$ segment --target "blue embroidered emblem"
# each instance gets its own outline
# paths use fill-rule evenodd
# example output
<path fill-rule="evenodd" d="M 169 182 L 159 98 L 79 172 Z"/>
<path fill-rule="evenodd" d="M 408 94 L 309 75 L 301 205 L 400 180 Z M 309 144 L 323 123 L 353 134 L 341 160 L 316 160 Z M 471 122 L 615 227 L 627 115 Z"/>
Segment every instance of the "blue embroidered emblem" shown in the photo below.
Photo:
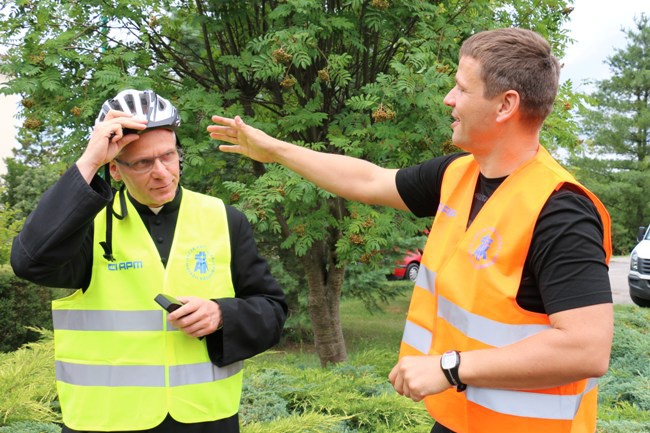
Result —
<path fill-rule="evenodd" d="M 211 278 L 215 271 L 215 257 L 208 253 L 208 249 L 204 244 L 191 249 L 186 256 L 186 271 L 194 278 L 200 280 L 207 280 Z"/>
<path fill-rule="evenodd" d="M 474 252 L 474 256 L 477 261 L 483 260 L 487 260 L 487 251 L 494 240 L 488 235 L 481 238 L 481 243 Z"/>
<path fill-rule="evenodd" d="M 468 252 L 472 260 L 474 266 L 479 269 L 488 267 L 494 264 L 497 258 L 502 245 L 501 237 L 497 232 L 495 228 L 484 228 L 475 235 L 469 246 Z"/>
<path fill-rule="evenodd" d="M 194 272 L 198 272 L 197 271 L 201 274 L 206 274 L 208 269 L 207 263 L 206 260 L 206 254 L 203 250 L 195 255 L 196 264 L 195 265 Z"/>

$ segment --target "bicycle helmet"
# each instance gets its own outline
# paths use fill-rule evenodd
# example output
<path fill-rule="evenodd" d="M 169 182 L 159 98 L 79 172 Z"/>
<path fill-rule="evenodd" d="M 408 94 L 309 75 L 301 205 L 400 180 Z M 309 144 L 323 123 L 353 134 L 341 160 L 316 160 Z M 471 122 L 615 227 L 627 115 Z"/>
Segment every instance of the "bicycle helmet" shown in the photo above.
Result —
<path fill-rule="evenodd" d="M 180 125 L 181 121 L 178 111 L 169 101 L 158 95 L 153 90 L 141 90 L 128 89 L 120 92 L 114 98 L 106 100 L 103 104 L 95 123 L 100 122 L 104 120 L 108 112 L 112 109 L 130 113 L 137 117 L 148 121 L 146 129 L 163 128 L 177 129 Z"/>

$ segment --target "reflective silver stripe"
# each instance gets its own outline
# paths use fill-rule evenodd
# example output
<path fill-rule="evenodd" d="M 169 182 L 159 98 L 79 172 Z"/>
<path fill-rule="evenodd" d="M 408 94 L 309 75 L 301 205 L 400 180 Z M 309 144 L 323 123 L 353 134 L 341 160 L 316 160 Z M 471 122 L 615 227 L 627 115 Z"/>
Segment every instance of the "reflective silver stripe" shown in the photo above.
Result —
<path fill-rule="evenodd" d="M 56 377 L 59 381 L 75 385 L 84 386 L 106 386 L 113 387 L 128 386 L 161 387 L 165 386 L 165 366 L 124 366 L 94 365 L 80 364 L 56 361 Z"/>
<path fill-rule="evenodd" d="M 233 376 L 243 369 L 243 363 L 240 361 L 223 367 L 218 367 L 211 363 L 188 364 L 184 365 L 171 366 L 169 372 L 169 380 L 172 387 L 177 386 L 197 384 L 216 381 Z"/>
<path fill-rule="evenodd" d="M 430 270 L 423 264 L 421 264 L 418 273 L 415 283 L 418 286 L 428 291 L 432 294 L 435 294 L 435 285 L 436 273 Z"/>
<path fill-rule="evenodd" d="M 532 418 L 559 420 L 571 420 L 575 418 L 582 400 L 583 395 L 594 389 L 597 385 L 597 379 L 591 378 L 588 382 L 584 392 L 576 395 L 559 395 L 496 389 L 478 388 L 469 386 L 466 391 L 468 400 L 496 412 L 509 415 Z"/>
<path fill-rule="evenodd" d="M 56 377 L 58 381 L 81 386 L 97 386 L 120 387 L 124 386 L 165 387 L 165 367 L 161 365 L 145 366 L 89 365 L 56 361 Z M 170 386 L 177 386 L 197 384 L 216 381 L 233 376 L 241 371 L 244 363 L 240 361 L 220 368 L 210 363 L 204 363 L 170 366 L 169 371 L 169 378 Z"/>
<path fill-rule="evenodd" d="M 402 341 L 416 349 L 424 354 L 429 354 L 432 341 L 432 333 L 428 330 L 408 320 L 407 319 L 405 326 Z"/>
<path fill-rule="evenodd" d="M 52 310 L 53 318 L 53 326 L 55 330 L 94 331 L 161 331 L 163 328 L 163 310 L 124 311 L 110 310 Z"/>
<path fill-rule="evenodd" d="M 443 297 L 439 295 L 438 300 L 438 316 L 443 318 L 465 335 L 473 339 L 494 347 L 500 347 L 512 344 L 550 328 L 550 325 L 517 325 L 498 322 L 478 315 L 465 310 L 459 307 Z"/>

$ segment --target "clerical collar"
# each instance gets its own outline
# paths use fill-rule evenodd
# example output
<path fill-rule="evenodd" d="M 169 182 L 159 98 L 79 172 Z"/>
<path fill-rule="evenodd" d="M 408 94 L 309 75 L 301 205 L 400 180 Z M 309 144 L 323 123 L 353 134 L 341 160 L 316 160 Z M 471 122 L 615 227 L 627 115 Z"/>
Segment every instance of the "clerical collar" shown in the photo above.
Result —
<path fill-rule="evenodd" d="M 151 208 L 136 201 L 127 190 L 128 195 L 129 199 L 138 212 L 138 213 L 142 213 L 159 214 L 159 213 L 166 214 L 174 212 L 179 209 L 182 195 L 182 188 L 179 186 L 177 189 L 176 194 L 173 200 L 169 202 L 158 208 Z M 157 212 L 154 210 L 158 210 Z"/>

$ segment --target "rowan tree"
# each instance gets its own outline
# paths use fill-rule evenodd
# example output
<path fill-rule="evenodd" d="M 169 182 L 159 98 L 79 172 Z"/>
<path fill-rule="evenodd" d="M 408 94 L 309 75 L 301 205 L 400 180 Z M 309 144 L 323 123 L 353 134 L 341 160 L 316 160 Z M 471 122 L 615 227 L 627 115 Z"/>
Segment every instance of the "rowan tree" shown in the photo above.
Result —
<path fill-rule="evenodd" d="M 183 182 L 194 189 L 225 198 L 245 212 L 276 264 L 295 276 L 293 287 L 308 294 L 306 302 L 321 364 L 346 360 L 346 349 L 339 316 L 339 304 L 347 266 L 362 263 L 371 269 L 385 265 L 385 253 L 401 238 L 415 235 L 432 223 L 415 219 L 408 214 L 349 202 L 324 191 L 279 166 L 258 164 L 237 156 L 220 154 L 205 132 L 211 114 L 242 115 L 247 122 L 275 136 L 317 150 L 363 158 L 383 166 L 402 167 L 455 150 L 450 142 L 450 112 L 442 100 L 453 84 L 459 46 L 466 37 L 479 30 L 512 25 L 532 28 L 550 39 L 560 55 L 567 41 L 562 25 L 571 13 L 566 1 L 517 0 L 513 1 L 469 0 L 435 1 L 407 0 L 197 0 L 190 2 L 171 0 L 95 0 L 79 2 L 56 0 L 21 0 L 4 4 L 5 19 L 0 23 L 0 41 L 11 47 L 1 60 L 0 72 L 12 77 L 4 92 L 20 94 L 23 102 L 23 151 L 47 140 L 55 157 L 70 163 L 79 156 L 101 103 L 126 87 L 153 89 L 179 106 L 183 122 L 179 132 L 185 151 Z M 570 129 L 571 121 L 558 115 L 544 134 L 544 140 L 554 146 L 565 139 L 553 132 Z M 369 284 L 358 291 L 376 290 Z"/>

